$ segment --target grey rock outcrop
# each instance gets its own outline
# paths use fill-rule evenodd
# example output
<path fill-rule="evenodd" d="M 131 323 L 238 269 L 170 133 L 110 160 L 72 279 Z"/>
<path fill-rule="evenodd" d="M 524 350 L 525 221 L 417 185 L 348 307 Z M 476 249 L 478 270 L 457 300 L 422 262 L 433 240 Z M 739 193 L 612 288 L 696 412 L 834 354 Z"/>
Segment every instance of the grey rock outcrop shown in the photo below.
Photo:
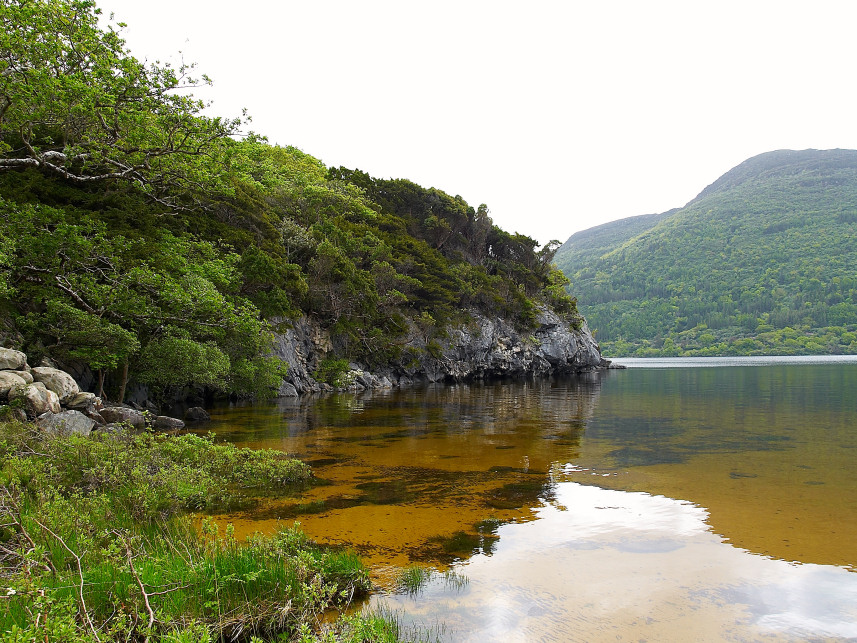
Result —
<path fill-rule="evenodd" d="M 67 410 L 59 413 L 48 412 L 40 416 L 36 420 L 36 424 L 44 430 L 56 433 L 74 433 L 86 436 L 90 434 L 96 422 L 82 413 L 74 410 Z"/>
<path fill-rule="evenodd" d="M 527 333 L 520 332 L 505 320 L 488 318 L 472 312 L 473 323 L 453 329 L 446 340 L 435 341 L 440 348 L 429 351 L 424 339 L 412 336 L 409 346 L 418 350 L 415 364 L 401 367 L 399 380 L 403 374 L 413 381 L 427 380 L 431 382 L 450 380 L 457 381 L 511 377 L 539 376 L 576 373 L 604 367 L 609 363 L 601 357 L 597 344 L 585 324 L 576 329 L 551 310 L 542 309 L 537 316 L 538 327 Z"/>
<path fill-rule="evenodd" d="M 526 332 L 519 331 L 510 323 L 501 319 L 491 319 L 471 310 L 471 322 L 448 330 L 445 338 L 428 338 L 414 326 L 402 347 L 407 358 L 372 373 L 360 364 L 350 364 L 342 380 L 346 383 L 341 390 L 357 391 L 395 386 L 408 386 L 421 382 L 456 381 L 578 373 L 607 367 L 611 363 L 602 358 L 597 343 L 585 323 L 576 328 L 551 310 L 543 309 L 538 312 L 536 328 Z M 330 337 L 310 319 L 301 318 L 284 331 L 275 335 L 275 355 L 287 362 L 289 367 L 286 380 L 279 391 L 279 397 L 290 397 L 332 389 L 329 385 L 315 381 L 312 375 L 322 358 L 332 350 Z"/>
<path fill-rule="evenodd" d="M 291 383 L 285 380 L 280 387 L 278 393 L 278 397 L 298 397 L 299 394 L 295 386 Z"/>
<path fill-rule="evenodd" d="M 286 397 L 290 396 L 292 387 L 297 395 L 322 391 L 322 386 L 310 375 L 317 369 L 320 358 L 332 349 L 330 337 L 319 325 L 306 317 L 289 322 L 290 327 L 275 334 L 273 354 L 287 363 L 288 373 L 285 382 L 291 387 L 281 387 L 279 396 Z M 282 320 L 274 319 L 273 323 L 283 325 Z"/>
<path fill-rule="evenodd" d="M 72 376 L 65 372 L 59 369 L 47 366 L 42 366 L 31 369 L 31 373 L 35 381 L 44 383 L 47 388 L 57 394 L 61 402 L 65 403 L 80 392 L 79 386 Z"/>

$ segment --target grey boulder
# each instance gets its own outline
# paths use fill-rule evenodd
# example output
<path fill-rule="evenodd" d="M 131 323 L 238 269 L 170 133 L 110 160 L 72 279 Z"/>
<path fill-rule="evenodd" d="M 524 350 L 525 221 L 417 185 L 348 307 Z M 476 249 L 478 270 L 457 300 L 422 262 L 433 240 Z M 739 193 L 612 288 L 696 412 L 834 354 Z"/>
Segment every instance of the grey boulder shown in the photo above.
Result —
<path fill-rule="evenodd" d="M 44 366 L 33 368 L 31 371 L 35 381 L 44 383 L 47 388 L 57 394 L 61 402 L 65 402 L 72 398 L 80 392 L 78 385 L 74 379 L 67 373 L 61 370 L 50 367 Z"/>
<path fill-rule="evenodd" d="M 115 407 L 105 407 L 98 412 L 107 424 L 116 424 L 123 423 L 131 426 L 136 429 L 144 429 L 146 425 L 146 420 L 143 413 L 131 408 L 113 406 Z"/>
<path fill-rule="evenodd" d="M 67 410 L 60 413 L 56 413 L 48 412 L 38 417 L 35 423 L 44 430 L 55 433 L 74 433 L 86 436 L 90 434 L 96 422 L 78 411 L 72 410 Z"/>
<path fill-rule="evenodd" d="M 18 400 L 22 400 L 23 407 L 28 417 L 35 418 L 44 413 L 49 411 L 53 413 L 61 413 L 61 408 L 59 398 L 56 393 L 47 389 L 43 384 L 37 382 L 29 385 L 13 387 L 9 392 L 8 398 L 10 402 Z"/>
<path fill-rule="evenodd" d="M 210 414 L 206 410 L 201 407 L 189 407 L 184 414 L 184 420 L 188 422 L 197 422 L 210 421 L 211 419 Z"/>
<path fill-rule="evenodd" d="M 86 392 L 80 392 L 73 396 L 72 396 L 64 402 L 66 408 L 83 412 L 95 410 L 101 401 L 94 393 Z"/>
<path fill-rule="evenodd" d="M 157 416 L 153 423 L 153 428 L 157 430 L 161 430 L 165 431 L 181 429 L 185 426 L 185 423 L 181 420 L 167 416 Z"/>
<path fill-rule="evenodd" d="M 23 378 L 18 375 L 18 372 L 12 371 L 0 371 L 0 399 L 6 399 L 11 389 L 15 387 L 26 387 L 29 383 Z"/>
<path fill-rule="evenodd" d="M 26 354 L 16 350 L 5 348 L 0 348 L 0 370 L 21 370 L 26 366 L 27 360 Z"/>

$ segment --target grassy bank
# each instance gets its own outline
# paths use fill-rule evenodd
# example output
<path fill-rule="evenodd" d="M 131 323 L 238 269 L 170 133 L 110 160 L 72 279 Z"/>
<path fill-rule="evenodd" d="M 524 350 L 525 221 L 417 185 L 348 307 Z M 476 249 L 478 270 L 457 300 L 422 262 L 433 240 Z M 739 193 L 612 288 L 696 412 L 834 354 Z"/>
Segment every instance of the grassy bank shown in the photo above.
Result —
<path fill-rule="evenodd" d="M 104 642 L 111 641 L 397 641 L 395 624 L 379 618 L 347 617 L 321 633 L 317 621 L 323 612 L 344 606 L 370 590 L 366 569 L 354 554 L 317 547 L 297 528 L 284 529 L 271 536 L 257 536 L 239 544 L 230 531 L 205 518 L 199 530 L 188 513 L 224 508 L 263 492 L 281 492 L 310 483 L 310 468 L 278 452 L 240 449 L 193 435 L 169 436 L 125 432 L 88 437 L 46 435 L 27 424 L 0 421 L 0 641 Z"/>

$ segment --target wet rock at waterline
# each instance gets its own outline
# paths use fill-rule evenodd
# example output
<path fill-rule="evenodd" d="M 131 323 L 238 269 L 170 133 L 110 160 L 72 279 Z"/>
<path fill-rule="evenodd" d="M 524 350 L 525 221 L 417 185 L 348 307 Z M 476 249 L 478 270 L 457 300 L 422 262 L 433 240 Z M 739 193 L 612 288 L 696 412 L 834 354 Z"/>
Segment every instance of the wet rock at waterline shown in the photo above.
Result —
<path fill-rule="evenodd" d="M 340 381 L 346 382 L 339 390 L 357 391 L 377 388 L 404 387 L 423 382 L 481 380 L 495 378 L 539 376 L 574 373 L 610 367 L 610 362 L 602 358 L 598 345 L 584 321 L 578 329 L 552 311 L 542 308 L 537 315 L 537 328 L 523 333 L 506 320 L 486 317 L 471 310 L 471 322 L 447 330 L 445 337 L 428 337 L 415 326 L 411 328 L 401 351 L 408 359 L 396 360 L 372 373 L 359 364 L 350 364 Z M 290 323 L 291 327 L 275 336 L 274 354 L 288 364 L 288 374 L 278 393 L 280 397 L 293 397 L 310 393 L 334 390 L 329 384 L 316 381 L 313 376 L 322 360 L 333 351 L 332 338 L 308 317 Z"/>
<path fill-rule="evenodd" d="M 121 423 L 127 424 L 136 429 L 144 429 L 146 425 L 146 419 L 144 413 L 131 408 L 120 406 L 105 407 L 98 412 L 107 424 L 114 423 L 118 424 Z"/>
<path fill-rule="evenodd" d="M 205 422 L 211 420 L 211 416 L 206 410 L 201 407 L 189 407 L 184 414 L 184 420 L 187 422 Z"/>
<path fill-rule="evenodd" d="M 26 353 L 0 347 L 0 366 L 9 367 L 0 370 L 0 401 L 10 403 L 10 407 L 3 409 L 7 417 L 12 417 L 21 421 L 33 420 L 42 430 L 56 432 L 66 431 L 86 435 L 97 428 L 124 426 L 140 430 L 144 429 L 150 424 L 158 430 L 176 430 L 184 427 L 184 422 L 175 418 L 157 415 L 157 407 L 149 403 L 137 409 L 122 405 L 104 406 L 101 398 L 90 392 L 82 391 L 76 379 L 47 358 L 37 367 L 29 368 Z M 211 419 L 203 408 L 191 409 L 200 419 Z"/>
<path fill-rule="evenodd" d="M 167 416 L 156 416 L 152 425 L 154 429 L 164 431 L 177 430 L 184 427 L 185 423 L 181 420 Z"/>

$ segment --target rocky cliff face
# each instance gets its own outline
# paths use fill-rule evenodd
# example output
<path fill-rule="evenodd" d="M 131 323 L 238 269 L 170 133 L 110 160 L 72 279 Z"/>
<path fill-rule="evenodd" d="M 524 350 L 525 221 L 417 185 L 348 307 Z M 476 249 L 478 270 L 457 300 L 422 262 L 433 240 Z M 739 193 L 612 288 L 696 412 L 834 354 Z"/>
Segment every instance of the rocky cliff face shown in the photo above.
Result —
<path fill-rule="evenodd" d="M 598 345 L 585 323 L 578 331 L 552 311 L 545 309 L 538 314 L 538 327 L 529 333 L 521 333 L 505 320 L 490 319 L 473 312 L 471 323 L 450 329 L 444 338 L 429 339 L 413 327 L 402 352 L 405 357 L 395 363 L 372 371 L 364 365 L 352 363 L 346 378 L 349 389 L 379 388 L 410 385 L 421 382 L 458 381 L 503 378 L 538 377 L 556 374 L 566 374 L 607 368 L 611 363 L 602 358 Z M 275 354 L 289 364 L 289 373 L 279 395 L 286 397 L 333 389 L 327 385 L 316 381 L 313 376 L 321 360 L 331 348 L 330 338 L 320 327 L 303 317 L 276 337 Z"/>

